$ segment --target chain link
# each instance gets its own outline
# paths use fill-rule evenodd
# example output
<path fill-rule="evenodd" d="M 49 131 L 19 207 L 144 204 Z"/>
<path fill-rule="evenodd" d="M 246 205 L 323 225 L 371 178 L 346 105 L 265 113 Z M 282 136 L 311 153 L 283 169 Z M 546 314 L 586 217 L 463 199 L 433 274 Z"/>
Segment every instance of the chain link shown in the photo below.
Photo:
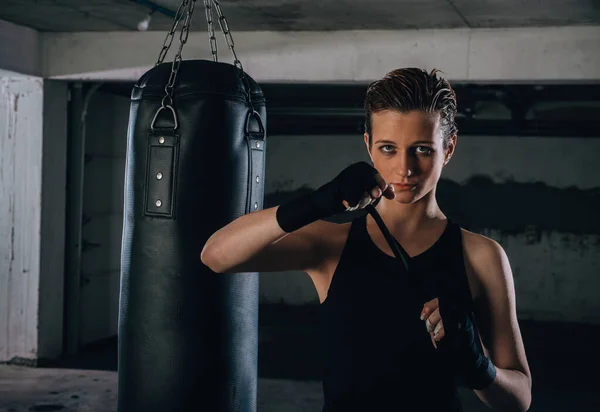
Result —
<path fill-rule="evenodd" d="M 180 33 L 180 44 L 173 61 L 170 76 L 168 82 L 164 89 L 166 93 L 162 101 L 162 108 L 173 104 L 173 99 L 172 94 L 182 59 L 182 51 L 184 46 L 187 42 L 189 35 L 189 30 L 195 6 L 196 0 L 182 0 L 187 4 L 186 11 L 186 17 Z"/>
<path fill-rule="evenodd" d="M 182 50 L 188 39 L 191 22 L 195 7 L 196 0 L 183 0 L 176 13 L 175 20 L 171 29 L 167 35 L 159 56 L 156 66 L 163 62 L 167 53 L 171 46 L 176 32 L 185 13 L 185 19 L 180 34 L 180 44 L 172 63 L 171 72 L 165 89 L 165 95 L 162 100 L 161 107 L 166 108 L 173 105 L 173 91 L 182 60 Z M 250 86 L 241 62 L 238 58 L 234 48 L 235 44 L 227 20 L 222 11 L 218 0 L 204 0 L 206 18 L 207 20 L 211 51 L 214 62 L 218 61 L 218 55 L 217 42 L 215 37 L 211 2 L 217 12 L 219 25 L 223 34 L 228 47 L 232 52 L 234 59 L 234 64 L 244 84 L 247 100 L 251 110 L 254 111 L 251 99 L 251 93 Z"/>
<path fill-rule="evenodd" d="M 163 62 L 166 55 L 171 46 L 173 41 L 174 35 L 179 25 L 182 18 L 183 18 L 183 14 L 187 7 L 189 0 L 183 0 L 178 9 L 176 13 L 174 22 L 171 29 L 168 33 L 166 37 L 158 59 L 155 66 L 159 65 Z"/>
<path fill-rule="evenodd" d="M 234 57 L 234 65 L 243 73 L 243 69 L 242 64 L 238 58 L 235 51 L 234 47 L 235 45 L 232 34 L 231 34 L 226 17 L 224 16 L 222 11 L 218 0 L 211 0 L 214 5 L 216 10 L 219 17 L 219 23 L 226 42 Z"/>
<path fill-rule="evenodd" d="M 214 27 L 213 22 L 213 13 L 212 9 L 211 0 L 204 0 L 206 19 L 208 28 L 210 45 L 213 61 L 218 62 L 218 48 L 217 41 L 215 37 Z"/>
<path fill-rule="evenodd" d="M 238 73 L 243 81 L 245 87 L 247 100 L 250 107 L 253 112 L 254 110 L 251 98 L 251 92 L 249 83 L 246 76 L 241 62 L 238 58 L 234 48 L 235 45 L 234 40 L 228 25 L 228 22 L 222 11 L 218 0 L 210 0 L 214 5 L 218 15 L 219 19 L 219 24 L 224 37 L 228 47 L 231 51 L 233 55 L 234 59 L 234 65 L 237 69 Z"/>

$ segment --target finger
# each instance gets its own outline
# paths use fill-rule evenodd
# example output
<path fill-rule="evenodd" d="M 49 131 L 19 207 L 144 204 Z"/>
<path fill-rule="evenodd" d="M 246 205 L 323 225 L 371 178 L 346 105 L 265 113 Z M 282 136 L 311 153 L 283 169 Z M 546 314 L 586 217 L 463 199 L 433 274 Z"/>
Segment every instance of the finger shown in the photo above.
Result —
<path fill-rule="evenodd" d="M 367 192 L 364 192 L 363 197 L 359 203 L 359 208 L 362 209 L 372 202 L 373 199 L 371 197 Z"/>
<path fill-rule="evenodd" d="M 376 199 L 380 197 L 382 194 L 382 189 L 379 188 L 379 187 L 375 187 L 371 189 L 370 194 L 370 195 L 372 199 Z"/>
<path fill-rule="evenodd" d="M 438 342 L 442 340 L 445 336 L 445 330 L 443 326 L 443 321 L 440 321 L 440 322 L 434 331 L 433 338 Z"/>
<path fill-rule="evenodd" d="M 347 211 L 353 211 L 357 209 L 358 209 L 358 204 L 354 206 L 351 206 L 349 202 L 345 200 L 342 202 Z"/>
<path fill-rule="evenodd" d="M 424 320 L 428 318 L 430 314 L 434 312 L 438 307 L 438 299 L 436 298 L 425 303 L 421 314 L 421 320 Z"/>
<path fill-rule="evenodd" d="M 365 191 L 363 195 L 359 201 L 354 205 L 350 205 L 349 201 L 344 200 L 343 202 L 346 207 L 346 211 L 355 211 L 355 210 L 364 208 L 368 204 L 373 200 L 369 194 Z"/>
<path fill-rule="evenodd" d="M 433 334 L 430 334 L 430 337 L 433 345 L 437 350 L 437 343 L 434 337 L 433 338 Z"/>
<path fill-rule="evenodd" d="M 387 185 L 387 184 L 381 174 L 377 173 L 375 176 L 375 179 L 377 183 L 377 185 L 382 191 L 386 189 Z"/>
<path fill-rule="evenodd" d="M 350 206 L 350 204 L 348 201 L 344 200 L 343 203 L 346 208 L 346 211 L 354 211 L 358 209 L 360 205 L 360 202 L 353 206 Z"/>
<path fill-rule="evenodd" d="M 423 322 L 423 320 L 427 320 L 432 311 L 432 309 L 426 304 L 425 304 L 422 310 L 420 318 Z"/>
<path fill-rule="evenodd" d="M 443 327 L 443 324 L 441 320 L 435 327 L 433 331 L 434 335 L 434 337 L 437 336 Z"/>
<path fill-rule="evenodd" d="M 436 326 L 440 321 L 441 319 L 441 315 L 439 309 L 440 308 L 436 308 L 431 314 L 428 319 L 432 325 Z"/>
<path fill-rule="evenodd" d="M 395 191 L 393 186 L 389 184 L 383 192 L 383 197 L 384 195 L 387 199 L 391 199 L 390 200 L 395 198 Z"/>
<path fill-rule="evenodd" d="M 432 324 L 429 319 L 426 319 L 425 324 L 426 329 L 429 333 L 433 333 L 433 329 L 434 330 L 436 325 Z"/>

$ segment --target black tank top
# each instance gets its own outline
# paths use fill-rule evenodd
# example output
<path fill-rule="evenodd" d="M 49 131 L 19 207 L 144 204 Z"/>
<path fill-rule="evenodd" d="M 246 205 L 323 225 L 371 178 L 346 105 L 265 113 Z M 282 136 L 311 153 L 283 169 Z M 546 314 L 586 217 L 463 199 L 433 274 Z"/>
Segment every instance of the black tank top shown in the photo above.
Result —
<path fill-rule="evenodd" d="M 438 296 L 439 289 L 450 287 L 458 292 L 456 298 L 465 301 L 473 307 L 464 265 L 461 227 L 449 220 L 444 232 L 433 246 L 409 261 L 410 273 L 408 277 L 399 273 L 399 262 L 381 250 L 372 240 L 366 229 L 366 215 L 354 220 L 329 288 L 327 297 L 320 308 L 324 363 L 323 389 L 324 397 L 323 412 L 356 411 L 416 411 L 457 412 L 462 410 L 455 379 L 446 359 L 433 347 L 430 336 L 419 317 L 424 303 Z"/>

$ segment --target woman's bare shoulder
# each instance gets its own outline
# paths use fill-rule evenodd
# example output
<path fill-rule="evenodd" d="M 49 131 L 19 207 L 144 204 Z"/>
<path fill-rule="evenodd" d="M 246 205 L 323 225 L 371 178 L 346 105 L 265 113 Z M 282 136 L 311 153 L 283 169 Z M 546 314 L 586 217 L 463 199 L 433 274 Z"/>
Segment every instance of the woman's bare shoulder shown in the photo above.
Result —
<path fill-rule="evenodd" d="M 510 266 L 507 255 L 502 246 L 495 240 L 483 235 L 462 229 L 463 239 L 463 246 L 465 261 L 465 266 L 475 288 L 476 286 L 478 292 L 490 293 L 490 288 L 495 289 L 497 284 L 508 276 L 512 275 L 510 271 Z"/>
<path fill-rule="evenodd" d="M 483 235 L 469 231 L 463 228 L 462 230 L 463 244 L 464 251 L 469 258 L 476 260 L 485 260 L 505 253 L 502 247 L 497 241 Z"/>

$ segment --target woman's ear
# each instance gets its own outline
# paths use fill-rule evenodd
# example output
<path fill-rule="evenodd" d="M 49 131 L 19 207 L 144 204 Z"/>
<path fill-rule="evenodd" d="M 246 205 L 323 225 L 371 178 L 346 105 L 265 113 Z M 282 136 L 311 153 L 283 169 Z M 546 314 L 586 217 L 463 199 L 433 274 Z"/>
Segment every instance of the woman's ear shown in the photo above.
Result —
<path fill-rule="evenodd" d="M 457 136 L 456 134 L 451 137 L 451 138 L 446 149 L 445 150 L 444 166 L 448 164 L 454 152 L 456 146 L 457 140 Z"/>

